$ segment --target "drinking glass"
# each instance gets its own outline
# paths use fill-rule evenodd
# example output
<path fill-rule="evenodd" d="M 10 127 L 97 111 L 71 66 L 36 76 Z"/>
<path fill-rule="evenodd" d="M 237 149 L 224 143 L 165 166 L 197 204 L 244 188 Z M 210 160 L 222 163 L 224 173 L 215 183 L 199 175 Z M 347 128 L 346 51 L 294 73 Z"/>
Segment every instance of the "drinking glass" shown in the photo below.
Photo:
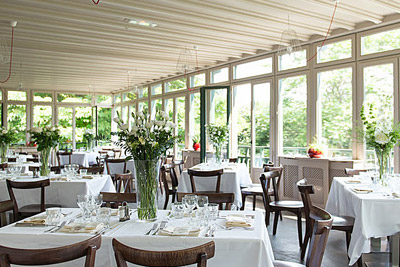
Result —
<path fill-rule="evenodd" d="M 81 168 L 80 173 L 82 177 L 87 175 L 87 169 L 82 169 Z"/>
<path fill-rule="evenodd" d="M 61 214 L 61 210 L 62 209 L 54 207 L 56 208 L 47 208 L 46 211 L 47 220 L 46 220 L 48 225 L 58 225 L 60 222 Z"/>
<path fill-rule="evenodd" d="M 208 196 L 199 196 L 197 197 L 197 201 L 196 205 L 198 209 L 201 209 L 206 208 L 209 202 L 208 201 Z"/>
<path fill-rule="evenodd" d="M 184 206 L 182 202 L 174 202 L 176 203 L 172 203 L 171 208 L 172 206 L 172 214 L 173 218 L 179 219 L 183 218 L 184 214 Z"/>
<path fill-rule="evenodd" d="M 97 221 L 104 224 L 105 226 L 109 226 L 110 219 L 111 215 L 111 208 L 105 207 L 101 207 L 97 212 Z"/>
<path fill-rule="evenodd" d="M 189 216 L 190 217 L 194 215 L 192 213 L 197 204 L 197 196 L 195 195 L 186 195 L 182 200 L 185 206 L 185 211 Z"/>
<path fill-rule="evenodd" d="M 79 169 L 79 165 L 77 164 L 71 164 L 71 170 L 74 177 L 76 177 L 78 173 Z"/>
<path fill-rule="evenodd" d="M 213 221 L 214 221 L 218 218 L 219 212 L 219 204 L 214 203 L 210 203 L 209 205 L 208 203 L 209 219 Z"/>
<path fill-rule="evenodd" d="M 91 212 L 89 206 L 91 201 L 90 200 L 90 195 L 84 194 L 79 194 L 81 195 L 77 195 L 77 203 L 80 209 L 83 216 L 84 220 L 89 220 L 91 215 Z"/>

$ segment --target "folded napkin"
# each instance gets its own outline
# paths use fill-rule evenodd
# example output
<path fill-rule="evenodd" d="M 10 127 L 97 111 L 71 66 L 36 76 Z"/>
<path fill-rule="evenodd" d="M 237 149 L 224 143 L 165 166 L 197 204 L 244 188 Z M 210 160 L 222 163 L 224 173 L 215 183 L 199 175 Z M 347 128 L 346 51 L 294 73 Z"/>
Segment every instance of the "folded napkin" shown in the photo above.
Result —
<path fill-rule="evenodd" d="M 344 183 L 351 184 L 357 184 L 361 183 L 361 181 L 356 179 L 349 179 L 344 181 L 346 182 Z"/>
<path fill-rule="evenodd" d="M 52 181 L 69 181 L 70 179 L 69 178 L 64 176 L 59 176 L 61 177 L 53 177 L 49 179 Z"/>
<path fill-rule="evenodd" d="M 165 236 L 198 236 L 200 232 L 200 228 L 179 227 L 172 226 L 168 226 L 163 229 L 159 231 L 158 235 Z"/>
<path fill-rule="evenodd" d="M 365 194 L 373 192 L 373 190 L 372 189 L 356 188 L 352 188 L 352 191 L 358 194 Z"/>
<path fill-rule="evenodd" d="M 42 225 L 46 224 L 46 220 L 47 216 L 34 216 L 36 217 L 29 218 L 19 223 L 34 224 L 44 224 Z"/>
<path fill-rule="evenodd" d="M 224 170 L 234 170 L 234 168 L 232 167 L 224 167 Z"/>
<path fill-rule="evenodd" d="M 77 223 L 71 223 L 64 226 L 59 230 L 60 232 L 73 233 L 95 233 L 99 231 L 105 227 L 103 223 L 96 223 L 92 222 L 92 223 L 85 224 Z"/>
<path fill-rule="evenodd" d="M 227 215 L 226 220 L 226 227 L 252 227 L 253 220 L 249 217 L 244 215 L 236 214 L 230 214 L 232 215 Z"/>
<path fill-rule="evenodd" d="M 84 179 L 94 179 L 94 177 L 90 175 L 86 175 L 81 177 Z"/>
<path fill-rule="evenodd" d="M 196 170 L 202 170 L 202 168 L 198 167 L 193 167 L 189 169 Z"/>
<path fill-rule="evenodd" d="M 400 194 L 395 192 L 393 192 L 392 195 L 394 198 L 400 198 Z"/>
<path fill-rule="evenodd" d="M 118 216 L 119 214 L 119 210 L 117 209 L 112 209 L 111 212 L 111 216 Z"/>

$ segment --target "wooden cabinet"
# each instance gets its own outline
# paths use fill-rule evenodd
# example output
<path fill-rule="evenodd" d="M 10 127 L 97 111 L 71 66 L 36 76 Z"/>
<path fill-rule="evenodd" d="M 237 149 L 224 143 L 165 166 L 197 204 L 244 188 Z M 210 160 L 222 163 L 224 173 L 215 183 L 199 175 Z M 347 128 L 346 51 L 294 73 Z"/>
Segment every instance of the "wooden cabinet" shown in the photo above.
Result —
<path fill-rule="evenodd" d="M 282 199 L 290 199 L 299 200 L 301 199 L 296 184 L 300 179 L 307 179 L 307 182 L 314 185 L 314 195 L 312 195 L 312 200 L 314 204 L 321 207 L 325 207 L 329 192 L 330 187 L 333 177 L 341 177 L 345 176 L 344 169 L 347 168 L 363 168 L 363 162 L 359 160 L 339 160 L 323 158 L 294 157 L 278 156 L 279 163 L 283 166 L 284 170 L 280 188 L 280 195 Z"/>

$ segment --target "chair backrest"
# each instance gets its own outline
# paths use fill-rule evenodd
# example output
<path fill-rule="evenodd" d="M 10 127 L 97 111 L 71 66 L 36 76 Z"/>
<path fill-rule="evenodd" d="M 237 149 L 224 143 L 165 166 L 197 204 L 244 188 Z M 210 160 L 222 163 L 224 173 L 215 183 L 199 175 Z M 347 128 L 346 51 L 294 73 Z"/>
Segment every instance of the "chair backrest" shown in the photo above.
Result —
<path fill-rule="evenodd" d="M 58 151 L 57 154 L 58 161 L 60 166 L 66 165 L 68 164 L 72 164 L 72 151 L 66 151 L 62 152 Z M 62 164 L 61 159 L 61 157 L 65 157 L 66 155 L 68 158 L 68 163 L 66 163 Z"/>
<path fill-rule="evenodd" d="M 278 166 L 279 167 L 268 166 L 268 164 L 263 164 L 265 165 L 264 168 L 264 172 L 274 171 L 278 171 L 279 172 L 279 176 L 276 182 L 277 187 L 276 185 L 278 192 L 280 187 L 282 177 L 283 175 L 283 170 L 284 170 L 282 165 Z"/>
<path fill-rule="evenodd" d="M 39 158 L 34 158 L 36 157 L 32 158 L 28 158 L 27 161 L 28 162 L 40 163 L 39 162 Z"/>
<path fill-rule="evenodd" d="M 116 189 L 117 193 L 126 192 L 128 193 L 133 192 L 133 180 L 132 173 L 127 173 L 123 174 L 115 174 L 114 181 Z"/>
<path fill-rule="evenodd" d="M 269 208 L 269 203 L 271 202 L 271 198 L 269 194 L 268 193 L 271 186 L 272 185 L 273 192 L 275 201 L 279 201 L 279 194 L 276 181 L 279 177 L 280 173 L 277 171 L 267 171 L 269 172 L 262 173 L 260 177 L 261 187 L 262 187 L 263 195 L 264 206 L 266 210 Z"/>
<path fill-rule="evenodd" d="M 358 175 L 362 172 L 366 172 L 369 170 L 365 169 L 359 169 L 345 168 L 345 172 L 346 176 L 352 177 L 350 176 Z"/>
<path fill-rule="evenodd" d="M 123 173 L 126 173 L 126 160 L 121 158 L 116 159 L 108 158 L 108 156 L 105 160 L 107 171 L 109 175 L 112 175 L 117 173 L 112 173 L 110 167 L 113 164 L 122 164 L 123 162 Z"/>
<path fill-rule="evenodd" d="M 306 220 L 307 223 L 311 223 L 310 213 L 313 208 L 312 202 L 310 194 L 314 194 L 314 189 L 312 184 L 307 184 L 305 179 L 303 179 L 297 182 L 297 186 L 301 196 L 304 208 L 304 212 Z"/>
<path fill-rule="evenodd" d="M 202 196 L 207 196 L 208 198 L 209 203 L 214 203 L 219 204 L 219 208 L 221 209 L 223 208 L 223 204 L 225 204 L 225 210 L 230 210 L 231 206 L 234 202 L 235 198 L 235 194 L 233 193 L 195 193 L 195 195 Z M 178 192 L 177 194 L 177 198 L 179 202 L 183 200 L 181 199 L 186 195 L 193 195 L 193 193 L 182 193 Z"/>
<path fill-rule="evenodd" d="M 238 162 L 238 158 L 229 158 L 229 162 L 232 163 L 237 163 Z"/>
<path fill-rule="evenodd" d="M 165 190 L 166 190 L 170 189 L 168 187 L 167 174 L 170 177 L 172 186 L 173 189 L 178 187 L 178 180 L 175 169 L 175 164 L 173 163 L 169 164 L 166 164 L 162 165 L 160 169 L 161 171 L 161 178 L 164 185 Z"/>
<path fill-rule="evenodd" d="M 17 215 L 14 211 L 14 202 L 11 200 L 8 200 L 4 201 L 0 201 L 0 213 L 1 217 L 0 218 L 0 226 L 6 225 L 6 218 L 5 213 L 8 211 L 13 211 L 13 215 L 14 221 L 17 221 Z"/>
<path fill-rule="evenodd" d="M 115 159 L 120 158 L 122 154 L 122 150 L 117 148 L 113 148 L 112 150 L 114 153 L 114 157 Z"/>
<path fill-rule="evenodd" d="M 103 174 L 104 168 L 100 166 L 96 166 L 86 167 L 81 166 L 80 165 L 79 170 L 83 170 L 81 169 L 87 170 L 87 173 L 92 174 Z"/>
<path fill-rule="evenodd" d="M 136 197 L 136 193 L 117 193 L 101 192 L 100 194 L 104 195 L 103 196 L 103 198 L 104 206 L 114 208 L 118 208 L 118 206 L 121 206 L 124 201 L 128 203 L 135 203 L 137 202 Z"/>
<path fill-rule="evenodd" d="M 125 245 L 113 238 L 112 242 L 116 260 L 118 267 L 126 267 L 128 262 L 143 266 L 157 267 L 178 266 L 185 266 L 191 264 L 197 264 L 198 267 L 206 267 L 207 259 L 214 257 L 215 251 L 215 243 L 212 241 L 202 245 L 191 248 L 172 251 L 148 251 L 130 247 Z"/>
<path fill-rule="evenodd" d="M 9 195 L 14 204 L 14 212 L 18 214 L 18 206 L 15 195 L 14 196 L 13 188 L 18 189 L 32 189 L 39 188 L 41 189 L 41 193 L 40 210 L 41 212 L 45 211 L 45 187 L 49 186 L 50 184 L 50 180 L 48 179 L 41 180 L 35 181 L 12 181 L 8 179 L 6 181 Z"/>
<path fill-rule="evenodd" d="M 175 160 L 174 163 L 176 167 L 177 165 L 179 169 L 179 173 L 181 177 L 183 171 L 185 167 L 186 161 L 187 163 L 188 156 L 185 156 L 183 160 Z"/>
<path fill-rule="evenodd" d="M 45 265 L 56 264 L 66 262 L 86 256 L 85 267 L 94 267 L 96 250 L 100 248 L 101 244 L 101 235 L 97 235 L 87 240 L 82 241 L 78 243 L 60 247 L 44 249 L 19 249 L 0 246 L 0 266 L 5 267 L 12 266 L 9 264 L 26 265 Z"/>
<path fill-rule="evenodd" d="M 195 193 L 197 192 L 195 184 L 195 180 L 194 177 L 217 177 L 216 187 L 215 189 L 215 193 L 220 193 L 221 177 L 223 173 L 223 169 L 214 170 L 210 171 L 197 171 L 192 169 L 188 169 L 188 173 L 190 177 L 191 186 L 192 188 L 192 192 Z"/>
<path fill-rule="evenodd" d="M 65 168 L 63 167 L 65 166 L 51 166 L 50 169 L 51 172 L 55 172 L 55 174 L 59 174 L 61 173 L 61 169 Z"/>
<path fill-rule="evenodd" d="M 9 162 L 12 162 L 13 163 L 17 161 L 18 160 L 14 157 L 12 158 L 7 158 L 8 163 Z"/>
<path fill-rule="evenodd" d="M 263 168 L 265 172 L 265 168 L 268 167 L 274 167 L 274 163 L 270 161 L 267 163 L 263 163 Z"/>
<path fill-rule="evenodd" d="M 315 222 L 313 226 L 311 239 L 306 261 L 306 267 L 320 267 L 322 262 L 323 257 L 331 228 L 333 220 L 330 214 L 324 210 L 315 206 L 313 209 L 313 215 Z"/>
<path fill-rule="evenodd" d="M 8 166 L 8 164 L 6 163 L 1 163 L 0 165 L 0 169 L 4 171 Z"/>

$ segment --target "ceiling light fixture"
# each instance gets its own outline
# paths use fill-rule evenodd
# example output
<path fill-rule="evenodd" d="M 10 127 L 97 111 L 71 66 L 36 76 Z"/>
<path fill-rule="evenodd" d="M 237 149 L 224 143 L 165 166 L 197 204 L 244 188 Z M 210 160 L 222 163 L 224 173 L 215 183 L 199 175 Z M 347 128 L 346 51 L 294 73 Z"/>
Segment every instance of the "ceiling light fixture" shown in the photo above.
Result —
<path fill-rule="evenodd" d="M 14 31 L 15 26 L 16 28 L 17 22 L 18 21 L 11 21 L 10 24 L 11 28 L 12 26 L 11 43 L 9 57 L 8 55 L 7 57 L 8 53 L 7 51 L 7 55 L 5 54 L 1 56 L 0 57 L 3 61 L 3 58 L 9 58 L 9 71 L 8 76 L 4 81 L 0 81 L 0 83 L 5 83 L 10 79 L 12 70 L 12 61 L 13 49 Z M 3 53 L 3 47 L 1 47 L 0 52 Z M 1 44 L 2 46 L 3 44 L 3 42 L 2 41 Z M 8 62 L 8 59 L 5 60 Z M 5 44 L 7 44 L 7 42 L 4 43 Z M 5 48 L 7 48 L 6 45 L 5 46 Z"/>
<path fill-rule="evenodd" d="M 154 22 L 142 20 L 140 19 L 131 19 L 125 18 L 124 21 L 125 22 L 129 24 L 137 25 L 147 27 L 153 27 L 153 28 L 158 26 L 158 24 Z"/>
<path fill-rule="evenodd" d="M 296 31 L 292 29 L 290 29 L 290 23 L 289 14 L 288 16 L 288 28 L 282 32 L 281 38 L 278 50 L 278 55 L 289 54 L 293 53 L 297 51 L 301 50 L 301 46 Z"/>

